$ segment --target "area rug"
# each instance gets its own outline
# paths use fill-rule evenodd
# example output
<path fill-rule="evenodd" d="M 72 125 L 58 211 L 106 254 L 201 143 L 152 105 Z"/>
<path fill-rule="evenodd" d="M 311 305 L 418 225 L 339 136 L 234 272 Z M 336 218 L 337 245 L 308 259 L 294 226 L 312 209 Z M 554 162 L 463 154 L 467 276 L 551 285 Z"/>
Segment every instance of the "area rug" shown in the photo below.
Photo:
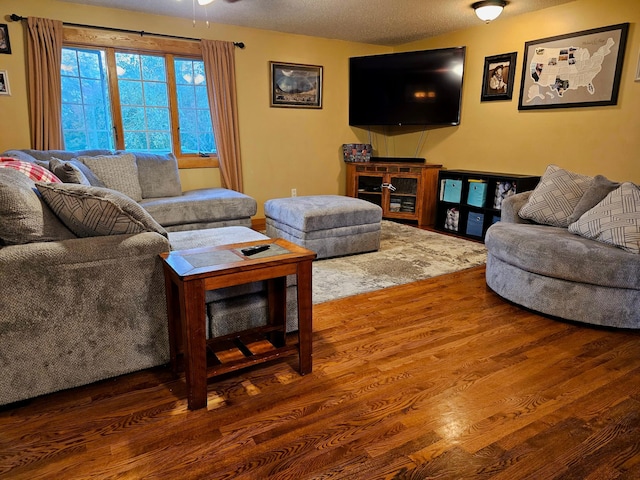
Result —
<path fill-rule="evenodd" d="M 481 265 L 486 262 L 486 250 L 484 244 L 424 230 L 411 226 L 383 220 L 381 231 L 381 248 L 376 252 L 313 261 L 313 303 L 317 304 L 337 299 L 408 283 Z"/>

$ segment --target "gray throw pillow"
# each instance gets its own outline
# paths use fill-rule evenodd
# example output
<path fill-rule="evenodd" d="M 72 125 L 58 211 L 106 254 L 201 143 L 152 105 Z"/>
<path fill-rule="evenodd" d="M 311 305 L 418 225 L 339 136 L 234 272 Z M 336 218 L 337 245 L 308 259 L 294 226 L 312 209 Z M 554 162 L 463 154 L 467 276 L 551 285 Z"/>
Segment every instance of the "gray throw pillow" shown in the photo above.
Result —
<path fill-rule="evenodd" d="M 568 218 L 569 224 L 576 222 L 583 214 L 590 210 L 606 197 L 611 192 L 619 187 L 621 183 L 609 181 L 605 176 L 599 175 L 594 177 L 593 184 L 586 191 L 576 206 L 573 213 Z"/>
<path fill-rule="evenodd" d="M 81 184 L 89 186 L 91 183 L 80 169 L 69 161 L 64 161 L 54 157 L 53 156 L 49 162 L 49 168 L 63 183 L 72 183 Z"/>
<path fill-rule="evenodd" d="M 93 157 L 83 156 L 77 158 L 88 167 L 104 183 L 106 187 L 122 193 L 128 196 L 137 202 L 142 201 L 142 193 L 138 176 L 138 169 L 134 155 L 129 153 L 124 154 L 97 156 Z"/>
<path fill-rule="evenodd" d="M 568 227 L 569 231 L 587 238 L 618 247 L 631 253 L 640 254 L 640 187 L 630 182 L 625 182 L 607 195 L 604 199 Z"/>
<path fill-rule="evenodd" d="M 79 237 L 84 237 L 139 233 L 144 232 L 156 232 L 167 237 L 167 232 L 141 206 L 125 195 L 110 189 L 74 184 L 51 184 L 39 182 L 35 184 L 45 201 L 66 226 Z"/>
<path fill-rule="evenodd" d="M 41 198 L 36 189 L 35 184 L 28 176 L 14 169 L 2 168 L 0 172 L 0 244 L 11 245 L 45 241 L 55 241 L 76 238 L 55 215 Z"/>
<path fill-rule="evenodd" d="M 574 212 L 575 208 L 585 192 L 589 189 L 593 182 L 592 177 L 571 172 L 554 165 L 549 165 L 538 184 L 529 197 L 527 202 L 518 213 L 521 218 L 532 220 L 536 223 L 566 228 L 569 224 L 568 218 Z"/>
<path fill-rule="evenodd" d="M 149 198 L 172 197 L 182 195 L 182 191 L 177 160 L 175 156 L 171 153 L 162 155 L 140 152 L 135 152 L 139 178 L 143 198 Z"/>

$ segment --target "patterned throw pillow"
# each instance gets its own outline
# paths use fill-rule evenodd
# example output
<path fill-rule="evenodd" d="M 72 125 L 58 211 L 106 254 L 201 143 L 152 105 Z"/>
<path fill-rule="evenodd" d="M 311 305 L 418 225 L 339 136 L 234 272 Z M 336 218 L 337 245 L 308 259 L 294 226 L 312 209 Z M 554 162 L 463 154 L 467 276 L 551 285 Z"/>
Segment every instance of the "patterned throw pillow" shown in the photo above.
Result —
<path fill-rule="evenodd" d="M 522 218 L 532 220 L 537 223 L 560 227 L 567 227 L 569 223 L 568 219 L 572 214 L 581 198 L 594 181 L 591 177 L 567 171 L 555 165 L 549 165 L 539 183 L 531 194 L 526 204 L 520 210 L 518 215 Z"/>
<path fill-rule="evenodd" d="M 633 253 L 640 254 L 640 187 L 627 181 L 606 196 L 601 202 L 581 216 L 579 220 L 569 225 L 569 231 L 582 236 L 618 247 Z"/>
<path fill-rule="evenodd" d="M 48 170 L 34 163 L 15 159 L 10 157 L 0 157 L 0 168 L 10 168 L 19 171 L 35 181 L 49 182 L 56 183 L 61 183 L 61 180 Z"/>
<path fill-rule="evenodd" d="M 144 232 L 156 232 L 166 237 L 167 233 L 141 206 L 125 195 L 113 190 L 70 183 L 64 184 L 49 184 L 37 182 L 36 186 L 47 204 L 69 229 L 79 237 L 104 236 L 108 235 L 129 234 Z"/>
<path fill-rule="evenodd" d="M 129 152 L 128 154 L 96 156 L 95 157 L 83 156 L 77 158 L 89 168 L 104 183 L 106 187 L 122 193 L 128 196 L 137 202 L 142 201 L 142 192 L 138 175 L 138 170 L 135 156 Z"/>

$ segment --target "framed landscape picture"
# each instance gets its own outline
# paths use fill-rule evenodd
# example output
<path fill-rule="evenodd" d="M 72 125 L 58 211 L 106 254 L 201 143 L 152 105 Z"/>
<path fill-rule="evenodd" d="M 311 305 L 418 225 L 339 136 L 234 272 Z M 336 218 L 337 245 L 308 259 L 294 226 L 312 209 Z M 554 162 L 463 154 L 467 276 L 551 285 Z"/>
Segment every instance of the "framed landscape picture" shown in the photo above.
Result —
<path fill-rule="evenodd" d="M 323 67 L 319 66 L 274 62 L 270 62 L 271 72 L 271 80 L 270 84 L 271 90 L 271 107 L 322 108 L 322 81 Z"/>
<path fill-rule="evenodd" d="M 513 52 L 500 55 L 485 57 L 481 101 L 504 100 L 512 100 L 513 84 L 515 77 L 515 71 L 517 52 Z"/>
<path fill-rule="evenodd" d="M 622 67 L 629 25 L 625 23 L 527 42 L 525 44 L 519 105 L 519 110 L 615 105 L 617 101 Z"/>

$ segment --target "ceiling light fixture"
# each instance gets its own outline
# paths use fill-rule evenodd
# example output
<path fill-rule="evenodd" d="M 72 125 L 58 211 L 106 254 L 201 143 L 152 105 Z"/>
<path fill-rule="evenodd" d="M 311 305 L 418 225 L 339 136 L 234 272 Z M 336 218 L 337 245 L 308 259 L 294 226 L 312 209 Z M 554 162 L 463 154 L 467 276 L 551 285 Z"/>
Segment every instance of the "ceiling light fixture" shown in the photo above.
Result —
<path fill-rule="evenodd" d="M 198 4 L 202 6 L 207 5 L 213 2 L 215 0 L 198 0 Z"/>
<path fill-rule="evenodd" d="M 496 19 L 501 14 L 504 7 L 506 6 L 507 2 L 503 0 L 482 0 L 471 5 L 474 10 L 478 18 L 488 23 L 491 21 Z"/>

